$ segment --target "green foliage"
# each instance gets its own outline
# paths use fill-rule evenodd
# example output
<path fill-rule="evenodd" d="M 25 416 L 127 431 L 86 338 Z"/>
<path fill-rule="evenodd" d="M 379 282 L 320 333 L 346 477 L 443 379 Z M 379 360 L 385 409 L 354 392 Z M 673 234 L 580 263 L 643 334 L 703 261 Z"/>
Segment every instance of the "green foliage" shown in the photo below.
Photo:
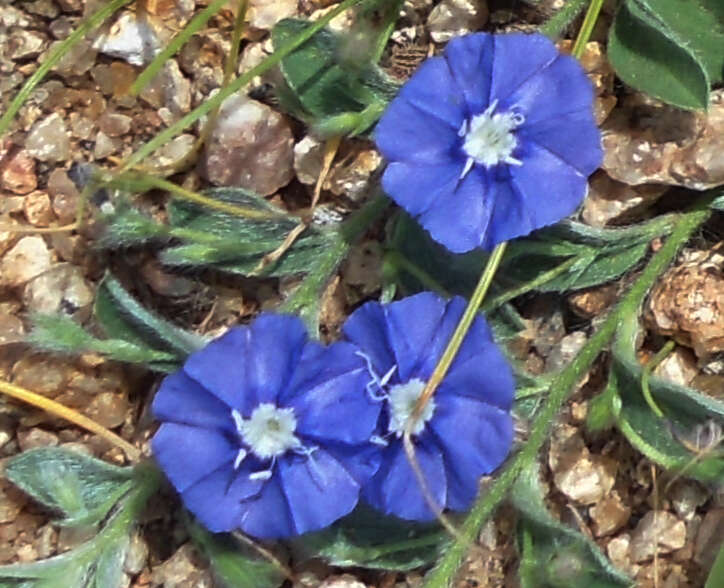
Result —
<path fill-rule="evenodd" d="M 625 0 L 620 6 L 609 34 L 608 53 L 610 61 L 621 79 L 630 85 L 670 104 L 686 109 L 704 109 L 708 106 L 710 86 L 722 81 L 724 74 L 724 21 L 721 0 Z"/>
<path fill-rule="evenodd" d="M 106 217 L 107 227 L 100 245 L 110 249 L 156 242 L 163 244 L 159 259 L 166 265 L 185 267 L 210 267 L 234 274 L 264 276 L 282 276 L 306 273 L 317 262 L 337 236 L 333 229 L 326 230 L 313 226 L 307 228 L 278 260 L 262 266 L 262 259 L 282 245 L 289 234 L 300 222 L 300 218 L 288 214 L 259 196 L 238 188 L 223 188 L 208 191 L 208 196 L 247 209 L 251 215 L 247 217 L 204 208 L 199 205 L 177 200 L 171 201 L 168 207 L 169 225 L 156 223 L 127 204 L 120 203 L 115 212 Z"/>
<path fill-rule="evenodd" d="M 27 339 L 29 343 L 38 348 L 58 353 L 79 354 L 87 352 L 95 352 L 114 360 L 131 363 L 141 363 L 156 371 L 169 372 L 178 368 L 189 354 L 203 346 L 207 342 L 204 338 L 175 326 L 147 309 L 136 300 L 111 274 L 107 274 L 99 284 L 94 305 L 94 315 L 108 338 L 103 340 L 93 336 L 69 318 L 62 315 L 34 315 L 33 320 L 33 329 Z"/>
<path fill-rule="evenodd" d="M 625 320 L 618 332 L 613 351 L 613 364 L 607 389 L 594 403 L 597 416 L 591 424 L 595 429 L 599 423 L 609 424 L 614 423 L 633 446 L 651 460 L 675 473 L 707 482 L 721 480 L 724 476 L 724 453 L 716 433 L 724 426 L 724 402 L 702 394 L 691 388 L 686 387 L 652 376 L 649 380 L 650 391 L 656 403 L 664 414 L 666 418 L 659 418 L 644 399 L 641 384 L 643 369 L 635 356 L 635 343 L 638 327 L 636 316 L 632 315 Z"/>
<path fill-rule="evenodd" d="M 400 88 L 371 61 L 370 56 L 374 51 L 376 36 L 361 28 L 344 36 L 338 35 L 324 28 L 281 61 L 280 68 L 287 86 L 278 88 L 279 99 L 286 110 L 303 120 L 325 135 L 344 134 L 356 135 L 366 131 L 381 115 L 387 103 Z M 282 46 L 310 26 L 307 21 L 295 19 L 283 19 L 272 30 L 272 38 L 275 48 Z"/>
<path fill-rule="evenodd" d="M 594 543 L 579 532 L 562 524 L 550 514 L 545 505 L 539 481 L 539 467 L 533 466 L 524 471 L 518 478 L 511 492 L 512 501 L 519 513 L 518 533 L 521 558 L 519 573 L 521 588 L 576 588 L 583 586 L 594 588 L 611 588 L 632 586 L 631 580 L 612 566 Z"/>
<path fill-rule="evenodd" d="M 621 276 L 641 260 L 647 251 L 650 240 L 669 231 L 672 219 L 668 217 L 658 217 L 652 221 L 631 227 L 599 229 L 577 222 L 565 220 L 551 227 L 534 232 L 529 237 L 510 242 L 499 273 L 514 284 L 524 283 L 534 280 L 542 273 L 560 266 L 563 262 L 572 260 L 572 264 L 561 273 L 536 288 L 540 292 L 567 291 L 590 287 L 608 282 Z"/>
<path fill-rule="evenodd" d="M 293 549 L 301 560 L 320 556 L 334 566 L 353 566 L 394 571 L 406 571 L 432 563 L 448 543 L 448 535 L 436 524 L 424 524 L 414 523 L 382 515 L 361 504 L 349 515 L 328 528 L 318 532 L 306 534 L 293 542 Z"/>
<path fill-rule="evenodd" d="M 10 480 L 43 504 L 62 513 L 65 517 L 61 524 L 77 526 L 86 525 L 97 529 L 94 537 L 67 553 L 29 564 L 16 564 L 0 567 L 0 587 L 54 588 L 62 578 L 62 585 L 83 588 L 116 588 L 123 584 L 123 564 L 130 540 L 130 535 L 149 497 L 156 491 L 159 481 L 158 471 L 144 464 L 131 468 L 117 468 L 90 457 L 61 448 L 42 448 L 28 451 L 10 459 L 6 465 L 5 474 Z"/>
<path fill-rule="evenodd" d="M 281 585 L 284 579 L 284 574 L 268 560 L 260 558 L 259 554 L 253 554 L 230 535 L 226 534 L 211 534 L 195 522 L 189 522 L 187 526 L 192 540 L 209 561 L 214 576 L 220 588 L 276 588 Z"/>

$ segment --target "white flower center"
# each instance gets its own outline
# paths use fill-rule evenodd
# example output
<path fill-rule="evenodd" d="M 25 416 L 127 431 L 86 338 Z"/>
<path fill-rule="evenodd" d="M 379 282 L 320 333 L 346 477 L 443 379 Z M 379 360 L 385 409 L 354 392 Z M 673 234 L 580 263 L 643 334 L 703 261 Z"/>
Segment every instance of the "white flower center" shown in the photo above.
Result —
<path fill-rule="evenodd" d="M 244 420 L 236 410 L 232 410 L 232 416 L 236 424 L 237 430 L 243 441 L 258 458 L 263 459 L 274 458 L 285 453 L 288 449 L 299 449 L 302 445 L 299 439 L 294 435 L 297 423 L 292 407 L 281 409 L 269 403 L 263 403 L 255 408 L 248 420 Z"/>
<path fill-rule="evenodd" d="M 387 398 L 390 410 L 389 431 L 400 437 L 404 434 L 408 419 L 413 413 L 417 403 L 425 387 L 425 381 L 415 378 L 403 384 L 398 384 L 391 387 Z M 419 417 L 411 430 L 412 434 L 417 435 L 423 431 L 426 423 L 432 417 L 435 407 L 435 401 L 431 398 L 424 407 Z"/>
<path fill-rule="evenodd" d="M 494 113 L 498 100 L 494 100 L 484 112 L 464 121 L 458 133 L 464 139 L 463 149 L 468 157 L 461 178 L 465 176 L 475 163 L 482 165 L 489 168 L 502 162 L 512 165 L 522 165 L 521 161 L 513 157 L 512 154 L 518 143 L 513 131 L 525 121 L 522 114 L 514 112 Z"/>

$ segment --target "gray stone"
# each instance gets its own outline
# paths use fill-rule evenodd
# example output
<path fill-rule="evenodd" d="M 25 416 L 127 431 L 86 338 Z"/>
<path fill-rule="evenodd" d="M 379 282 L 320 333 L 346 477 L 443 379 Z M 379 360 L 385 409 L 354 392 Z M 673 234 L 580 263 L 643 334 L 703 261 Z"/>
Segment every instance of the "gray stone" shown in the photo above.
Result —
<path fill-rule="evenodd" d="M 27 137 L 25 147 L 30 154 L 37 159 L 42 161 L 53 162 L 64 161 L 68 159 L 70 155 L 70 138 L 63 119 L 58 113 L 53 113 L 35 124 Z"/>
<path fill-rule="evenodd" d="M 84 277 L 80 268 L 69 263 L 58 263 L 28 283 L 24 291 L 24 303 L 29 311 L 46 314 L 54 314 L 61 313 L 84 319 L 89 315 L 94 296 L 93 291 Z"/>
<path fill-rule="evenodd" d="M 27 236 L 22 238 L 5 254 L 0 262 L 0 286 L 15 287 L 21 286 L 49 269 L 51 265 L 51 254 L 43 238 L 38 236 Z"/>

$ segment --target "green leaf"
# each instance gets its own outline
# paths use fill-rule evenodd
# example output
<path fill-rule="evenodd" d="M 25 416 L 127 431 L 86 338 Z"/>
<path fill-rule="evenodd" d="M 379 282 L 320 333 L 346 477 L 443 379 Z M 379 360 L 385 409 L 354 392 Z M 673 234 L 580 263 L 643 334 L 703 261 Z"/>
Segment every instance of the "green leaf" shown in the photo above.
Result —
<path fill-rule="evenodd" d="M 536 465 L 521 472 L 512 490 L 511 499 L 519 514 L 518 534 L 521 553 L 520 579 L 522 588 L 576 588 L 583 586 L 594 588 L 611 588 L 632 586 L 632 581 L 613 566 L 600 551 L 595 543 L 577 531 L 560 523 L 547 510 L 539 481 L 540 468 Z"/>
<path fill-rule="evenodd" d="M 626 0 L 619 8 L 609 33 L 608 54 L 614 68 L 621 79 L 630 85 L 670 104 L 686 109 L 705 109 L 708 105 L 710 85 L 721 81 L 724 74 L 724 21 L 721 17 L 721 4 L 717 5 L 717 0 Z"/>
<path fill-rule="evenodd" d="M 261 558 L 258 554 L 252 554 L 249 548 L 242 545 L 229 534 L 211 534 L 195 522 L 189 521 L 187 525 L 192 540 L 209 561 L 212 571 L 221 588 L 276 588 L 282 584 L 285 577 L 282 571 L 269 561 Z"/>
<path fill-rule="evenodd" d="M 39 448 L 26 451 L 11 459 L 5 468 L 5 476 L 21 489 L 46 506 L 63 514 L 63 525 L 74 526 L 97 523 L 107 514 L 113 504 L 130 489 L 132 482 L 132 471 L 128 468 L 123 468 L 111 465 L 89 456 L 63 448 Z"/>
<path fill-rule="evenodd" d="M 176 364 L 177 357 L 172 354 L 156 350 L 120 339 L 98 339 L 86 331 L 69 317 L 62 315 L 33 315 L 32 319 L 33 329 L 25 340 L 30 344 L 38 348 L 55 353 L 78 354 L 89 352 L 99 353 L 113 360 L 131 363 L 149 364 L 156 367 Z"/>
<path fill-rule="evenodd" d="M 280 65 L 287 87 L 278 89 L 281 103 L 288 111 L 315 126 L 325 134 L 358 134 L 364 132 L 378 119 L 387 103 L 397 92 L 399 87 L 369 60 L 376 36 L 358 31 L 340 37 L 326 28 L 317 33 L 308 41 L 283 59 Z M 283 19 L 272 30 L 272 39 L 275 48 L 281 47 L 309 26 L 309 22 L 296 19 Z"/>
<path fill-rule="evenodd" d="M 716 588 L 724 583 L 724 542 L 720 547 L 718 553 L 707 578 L 706 583 L 704 588 Z"/>
<path fill-rule="evenodd" d="M 40 449 L 27 452 L 10 459 L 6 467 L 22 487 L 46 505 L 64 511 L 78 522 L 83 518 L 82 513 L 95 511 L 92 518 L 86 513 L 85 522 L 96 522 L 99 531 L 93 538 L 67 553 L 32 563 L 0 566 L 0 587 L 55 588 L 60 585 L 87 588 L 119 588 L 123 583 L 122 565 L 128 548 L 130 535 L 148 499 L 157 489 L 161 476 L 155 468 L 142 464 L 132 468 L 115 468 L 91 458 L 60 449 Z M 55 483 L 45 484 L 41 476 L 49 466 Z"/>
<path fill-rule="evenodd" d="M 109 273 L 102 280 L 97 290 L 94 308 L 94 314 L 105 332 L 110 338 L 128 341 L 142 347 L 161 350 L 172 354 L 182 363 L 188 355 L 204 346 L 206 339 L 196 334 L 184 330 L 174 325 L 145 308 L 125 290 L 118 280 Z"/>
<path fill-rule="evenodd" d="M 671 217 L 660 217 L 646 223 L 625 228 L 598 229 L 573 221 L 563 221 L 551 227 L 537 231 L 528 237 L 510 242 L 500 268 L 501 282 L 507 281 L 515 285 L 534 281 L 540 274 L 561 266 L 562 262 L 572 259 L 572 264 L 560 274 L 537 286 L 536 290 L 544 292 L 576 290 L 602 284 L 618 278 L 640 261 L 647 251 L 650 240 L 669 231 L 671 226 Z"/>
<path fill-rule="evenodd" d="M 301 560 L 317 557 L 323 558 L 332 565 L 345 567 L 352 566 L 393 571 L 404 571 L 414 569 L 434 562 L 448 542 L 448 535 L 436 524 L 424 524 L 414 523 L 383 515 L 361 504 L 351 514 L 324 530 L 304 535 L 293 541 L 293 548 Z"/>
<path fill-rule="evenodd" d="M 715 428 L 724 426 L 724 402 L 700 393 L 694 389 L 678 385 L 651 375 L 649 382 L 652 397 L 666 417 L 660 419 L 645 401 L 641 385 L 643 369 L 636 359 L 635 342 L 638 332 L 637 316 L 631 316 L 620 328 L 613 348 L 612 383 L 613 390 L 608 399 L 618 427 L 631 444 L 650 459 L 667 469 L 705 482 L 721 480 L 724 476 L 724 454 L 720 445 L 711 447 L 706 451 L 694 448 L 696 438 L 701 436 L 712 424 Z"/>

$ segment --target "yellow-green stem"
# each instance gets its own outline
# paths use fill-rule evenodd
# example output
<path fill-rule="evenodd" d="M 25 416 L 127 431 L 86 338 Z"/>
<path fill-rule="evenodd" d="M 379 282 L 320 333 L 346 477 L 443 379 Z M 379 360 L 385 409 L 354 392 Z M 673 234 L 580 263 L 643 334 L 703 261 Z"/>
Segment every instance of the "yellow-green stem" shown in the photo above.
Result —
<path fill-rule="evenodd" d="M 131 461 L 138 461 L 141 456 L 140 450 L 117 435 L 89 418 L 61 404 L 43 396 L 0 379 L 0 392 L 10 397 L 41 409 L 51 414 L 73 423 L 97 435 L 123 451 Z"/>
<path fill-rule="evenodd" d="M 508 242 L 503 242 L 496 246 L 489 258 L 485 268 L 465 310 L 450 340 L 427 383 L 416 405 L 415 409 L 408 420 L 406 430 L 411 430 L 422 412 L 423 408 L 434 394 L 436 389 L 447 373 L 468 331 L 489 288 L 496 271 L 499 266 Z"/>
<path fill-rule="evenodd" d="M 582 24 L 572 50 L 572 54 L 576 59 L 580 59 L 590 38 L 599 15 L 601 9 L 603 5 L 603 0 L 591 0 Z"/>

